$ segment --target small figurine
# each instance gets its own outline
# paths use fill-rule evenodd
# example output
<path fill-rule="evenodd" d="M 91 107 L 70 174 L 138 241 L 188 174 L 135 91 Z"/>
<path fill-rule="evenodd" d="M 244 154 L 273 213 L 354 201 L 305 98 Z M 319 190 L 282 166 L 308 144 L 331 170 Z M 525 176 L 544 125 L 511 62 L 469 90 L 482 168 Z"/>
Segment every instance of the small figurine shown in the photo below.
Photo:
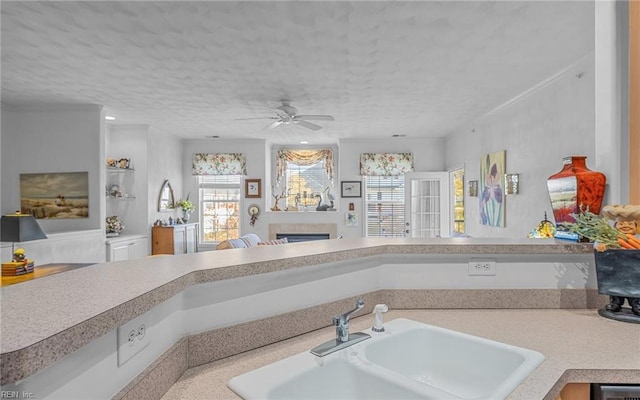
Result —
<path fill-rule="evenodd" d="M 26 261 L 26 257 L 25 250 L 22 248 L 17 248 L 13 254 L 13 262 L 24 262 Z"/>
<path fill-rule="evenodd" d="M 117 167 L 123 169 L 128 169 L 129 167 L 129 159 L 125 158 L 122 158 L 118 160 Z"/>

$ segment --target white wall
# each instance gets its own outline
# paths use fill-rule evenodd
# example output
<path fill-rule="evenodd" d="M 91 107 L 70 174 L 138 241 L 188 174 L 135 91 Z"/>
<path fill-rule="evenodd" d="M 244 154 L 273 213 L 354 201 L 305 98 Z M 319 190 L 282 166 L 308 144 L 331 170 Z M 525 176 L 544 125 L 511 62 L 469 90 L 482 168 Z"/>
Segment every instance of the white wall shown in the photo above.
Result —
<path fill-rule="evenodd" d="M 465 196 L 465 217 L 466 233 L 476 237 L 525 237 L 543 219 L 545 211 L 549 219 L 554 220 L 546 184 L 548 177 L 561 170 L 563 157 L 575 155 L 587 155 L 587 166 L 595 170 L 595 81 L 594 53 L 584 58 L 500 108 L 480 118 L 465 125 L 451 134 L 446 141 L 446 163 L 448 167 L 465 164 L 465 182 L 479 179 L 481 155 L 506 149 L 506 173 L 520 173 L 520 194 L 505 197 L 506 217 L 506 228 L 501 228 L 481 225 L 479 215 L 479 197 Z"/>
<path fill-rule="evenodd" d="M 35 259 L 38 264 L 63 261 L 70 262 L 96 262 L 105 260 L 104 238 L 104 207 L 105 202 L 104 189 L 105 182 L 104 171 L 104 127 L 102 116 L 102 107 L 95 105 L 83 105 L 79 106 L 31 107 L 14 107 L 2 106 L 2 146 L 1 161 L 2 165 L 1 200 L 3 214 L 14 212 L 20 208 L 20 173 L 73 172 L 88 172 L 89 180 L 89 217 L 76 219 L 39 219 L 39 223 L 45 233 L 57 237 L 64 233 L 63 237 L 69 240 L 68 244 L 62 246 L 63 252 L 59 253 L 57 248 L 51 248 L 56 241 L 36 241 L 24 245 L 30 258 Z M 3 243 L 2 260 L 10 258 L 11 244 Z M 96 255 L 96 249 L 100 249 L 100 253 Z"/>
<path fill-rule="evenodd" d="M 407 152 L 413 153 L 414 159 L 414 170 L 418 172 L 435 171 L 445 171 L 444 147 L 445 143 L 444 139 L 389 138 L 383 140 L 361 139 L 348 139 L 339 141 L 339 166 L 340 176 L 336 187 L 339 194 L 340 180 L 361 180 L 359 162 L 361 153 L 369 152 L 376 153 L 384 153 Z M 364 236 L 364 199 L 339 198 L 337 219 L 338 227 L 338 234 L 350 238 Z M 350 202 L 355 202 L 355 211 L 361 226 L 355 227 L 345 226 L 345 213 Z"/>
<path fill-rule="evenodd" d="M 362 213 L 363 207 L 362 199 L 340 199 L 339 194 L 340 180 L 360 180 L 359 169 L 360 154 L 364 152 L 413 152 L 416 171 L 425 171 L 444 170 L 444 139 L 399 139 L 379 140 L 364 139 L 354 140 L 343 140 L 339 142 L 336 157 L 336 175 L 332 192 L 337 200 L 336 205 L 339 211 L 315 212 L 272 212 L 273 200 L 270 187 L 272 178 L 274 148 L 282 145 L 271 145 L 262 140 L 201 140 L 185 141 L 183 152 L 183 191 L 179 196 L 190 192 L 192 197 L 197 195 L 197 179 L 191 175 L 191 166 L 192 154 L 205 152 L 218 153 L 237 152 L 245 154 L 247 160 L 248 178 L 262 179 L 262 199 L 241 199 L 241 211 L 244 215 L 240 233 L 256 233 L 262 238 L 268 238 L 268 225 L 279 223 L 337 223 L 337 235 L 347 237 L 363 237 L 363 226 L 347 227 L 344 223 L 348 202 L 356 202 L 356 213 Z M 250 226 L 246 208 L 253 203 L 258 204 L 262 211 L 254 227 Z M 327 143 L 328 147 L 336 147 Z M 363 221 L 362 214 L 359 221 Z M 206 246 L 200 249 L 207 250 Z"/>
<path fill-rule="evenodd" d="M 151 139 L 147 144 L 148 153 L 147 164 L 147 184 L 148 196 L 147 201 L 149 221 L 148 222 L 148 230 L 156 220 L 167 220 L 170 216 L 174 219 L 179 216 L 178 211 L 164 212 L 158 212 L 158 200 L 161 188 L 165 180 L 169 180 L 174 192 L 176 202 L 182 193 L 183 181 L 183 143 L 177 136 L 164 134 L 156 132 L 152 126 L 149 130 Z"/>
<path fill-rule="evenodd" d="M 107 186 L 111 184 L 117 184 L 121 186 L 121 190 L 133 195 L 135 199 L 122 199 L 106 198 L 105 216 L 117 215 L 122 219 L 125 228 L 121 234 L 146 234 L 149 230 L 149 212 L 148 201 L 149 193 L 147 180 L 148 160 L 147 152 L 148 144 L 148 125 L 116 125 L 106 124 L 106 157 L 115 159 L 126 158 L 130 159 L 130 167 L 134 172 L 127 172 L 107 173 Z"/>
<path fill-rule="evenodd" d="M 596 1 L 595 6 L 595 49 L 596 59 L 595 100 L 595 141 L 596 151 L 595 168 L 606 175 L 608 184 L 603 204 L 626 204 L 629 200 L 628 182 L 629 178 L 629 155 L 628 151 L 629 137 L 629 78 L 628 55 L 629 37 L 628 24 L 629 18 L 628 1 Z"/>
<path fill-rule="evenodd" d="M 231 140 L 215 139 L 209 140 L 188 140 L 183 143 L 182 154 L 182 172 L 183 180 L 182 187 L 177 187 L 176 199 L 190 195 L 190 199 L 195 201 L 198 197 L 198 178 L 192 175 L 192 157 L 194 153 L 241 153 L 246 156 L 247 164 L 247 179 L 262 179 L 262 199 L 245 199 L 242 195 L 240 202 L 240 211 L 243 215 L 241 229 L 241 234 L 256 233 L 262 238 L 268 238 L 268 227 L 264 222 L 265 208 L 267 197 L 269 192 L 265 190 L 266 183 L 265 178 L 265 169 L 267 153 L 265 140 L 259 139 Z M 246 209 L 252 203 L 258 204 L 263 213 L 254 227 L 250 227 L 248 215 Z M 197 208 L 190 222 L 199 221 L 199 214 L 201 210 Z M 209 250 L 211 247 L 200 247 L 199 250 Z M 244 187 L 240 191 L 244 194 Z"/>
<path fill-rule="evenodd" d="M 101 107 L 97 106 L 33 108 L 3 108 L 2 113 L 2 163 L 3 167 L 2 196 L 3 213 L 9 213 L 20 209 L 20 173 L 70 172 L 80 172 L 87 171 L 89 175 L 89 218 L 38 220 L 45 233 L 65 232 L 69 231 L 100 228 L 102 221 L 100 210 L 100 201 L 104 196 L 102 167 L 104 163 L 104 156 L 101 152 L 104 147 L 101 131 Z"/>

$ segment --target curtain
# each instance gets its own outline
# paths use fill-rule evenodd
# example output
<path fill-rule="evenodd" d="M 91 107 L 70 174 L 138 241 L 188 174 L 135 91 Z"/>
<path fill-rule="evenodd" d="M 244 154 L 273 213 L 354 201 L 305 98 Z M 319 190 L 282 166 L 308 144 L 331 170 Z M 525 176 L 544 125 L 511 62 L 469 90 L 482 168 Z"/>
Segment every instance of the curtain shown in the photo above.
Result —
<path fill-rule="evenodd" d="M 362 153 L 360 159 L 360 175 L 373 176 L 399 176 L 413 171 L 413 157 L 412 153 Z"/>
<path fill-rule="evenodd" d="M 247 175 L 246 164 L 246 157 L 241 153 L 194 153 L 192 163 L 192 175 Z"/>
<path fill-rule="evenodd" d="M 331 149 L 317 150 L 294 150 L 282 149 L 277 151 L 277 174 L 276 181 L 279 183 L 284 175 L 287 167 L 287 162 L 291 162 L 300 165 L 311 165 L 324 160 L 325 164 L 325 171 L 330 182 L 332 182 L 334 176 L 333 153 Z"/>

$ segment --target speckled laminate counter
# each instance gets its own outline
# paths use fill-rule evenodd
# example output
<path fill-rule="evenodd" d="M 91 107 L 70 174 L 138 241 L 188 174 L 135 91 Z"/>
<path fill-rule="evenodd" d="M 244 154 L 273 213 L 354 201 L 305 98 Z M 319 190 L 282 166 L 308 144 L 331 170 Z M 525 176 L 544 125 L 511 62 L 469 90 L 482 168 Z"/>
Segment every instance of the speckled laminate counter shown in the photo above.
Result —
<path fill-rule="evenodd" d="M 1 318 L 2 338 L 1 345 L 1 384 L 9 383 L 26 377 L 51 364 L 180 292 L 191 285 L 289 269 L 379 255 L 398 254 L 439 254 L 466 255 L 523 254 L 527 255 L 550 254 L 584 254 L 592 251 L 589 245 L 550 240 L 464 239 L 436 239 L 432 240 L 367 238 L 318 241 L 277 246 L 262 246 L 253 248 L 201 253 L 177 256 L 158 256 L 145 259 L 98 264 L 81 269 L 7 287 L 1 289 L 2 303 Z"/>
<path fill-rule="evenodd" d="M 640 383 L 640 326 L 606 319 L 598 316 L 596 310 L 391 310 L 385 316 L 385 321 L 402 317 L 538 351 L 545 355 L 543 363 L 509 396 L 509 400 L 554 400 L 567 382 Z M 187 370 L 162 398 L 162 400 L 239 399 L 225 384 L 233 377 L 309 349 L 332 338 L 335 334 L 333 326 L 214 362 Z M 369 315 L 351 319 L 351 332 L 370 328 L 374 317 Z"/>

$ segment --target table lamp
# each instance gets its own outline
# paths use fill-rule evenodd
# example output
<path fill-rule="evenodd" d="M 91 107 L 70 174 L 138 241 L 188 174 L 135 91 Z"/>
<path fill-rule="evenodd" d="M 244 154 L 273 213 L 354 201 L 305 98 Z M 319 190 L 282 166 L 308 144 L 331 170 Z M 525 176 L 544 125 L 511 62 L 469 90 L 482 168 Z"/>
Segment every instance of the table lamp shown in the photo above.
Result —
<path fill-rule="evenodd" d="M 41 229 L 35 218 L 31 215 L 18 213 L 7 215 L 3 215 L 0 220 L 0 241 L 5 242 L 12 242 L 12 254 L 13 260 L 9 263 L 2 263 L 2 275 L 17 275 L 23 273 L 33 272 L 33 261 L 27 260 L 17 260 L 15 256 L 15 243 L 48 238 Z"/>

